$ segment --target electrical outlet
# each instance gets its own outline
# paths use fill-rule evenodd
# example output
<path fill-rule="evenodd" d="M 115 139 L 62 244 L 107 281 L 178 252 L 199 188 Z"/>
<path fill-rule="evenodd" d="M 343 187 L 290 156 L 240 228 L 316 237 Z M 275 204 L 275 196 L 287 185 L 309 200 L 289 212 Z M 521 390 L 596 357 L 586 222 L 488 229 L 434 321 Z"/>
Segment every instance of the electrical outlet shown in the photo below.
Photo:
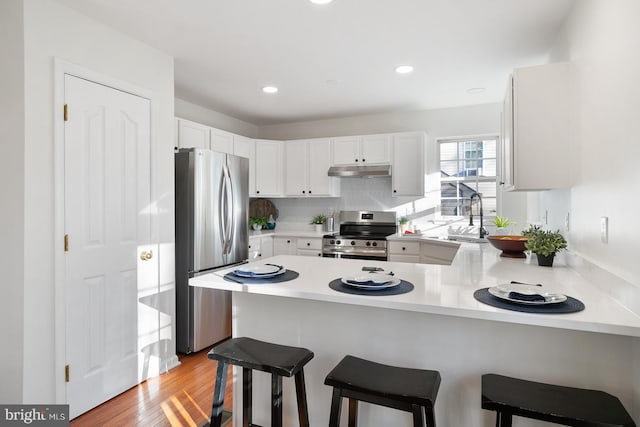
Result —
<path fill-rule="evenodd" d="M 600 229 L 601 241 L 604 243 L 608 243 L 608 217 L 601 217 L 600 222 Z"/>
<path fill-rule="evenodd" d="M 567 212 L 565 218 L 565 227 L 566 231 L 569 231 L 570 229 L 570 214 L 571 213 Z"/>
<path fill-rule="evenodd" d="M 545 210 L 544 219 L 545 225 L 548 225 L 548 210 Z"/>

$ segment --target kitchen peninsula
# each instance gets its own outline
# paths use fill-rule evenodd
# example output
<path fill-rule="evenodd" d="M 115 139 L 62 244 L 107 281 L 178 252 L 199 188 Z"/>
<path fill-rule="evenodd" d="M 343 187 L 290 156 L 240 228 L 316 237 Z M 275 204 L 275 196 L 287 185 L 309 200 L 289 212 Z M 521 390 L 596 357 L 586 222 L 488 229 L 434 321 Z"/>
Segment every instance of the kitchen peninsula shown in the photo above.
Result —
<path fill-rule="evenodd" d="M 328 424 L 331 389 L 323 384 L 326 375 L 346 353 L 386 364 L 441 371 L 442 383 L 435 407 L 437 424 L 443 426 L 492 426 L 495 422 L 493 414 L 480 408 L 480 376 L 485 373 L 498 373 L 536 381 L 603 390 L 617 396 L 637 421 L 638 386 L 640 318 L 575 271 L 559 263 L 553 268 L 538 267 L 535 261 L 500 258 L 498 251 L 488 245 L 462 244 L 451 266 L 289 256 L 275 256 L 267 261 L 298 272 L 300 277 L 289 282 L 248 285 L 223 280 L 224 270 L 191 279 L 190 285 L 233 290 L 233 336 L 247 336 L 282 344 L 306 347 L 315 352 L 315 358 L 305 367 L 310 416 L 312 425 Z M 580 299 L 586 306 L 585 311 L 569 314 L 534 314 L 498 309 L 479 302 L 472 297 L 475 290 L 513 281 L 540 283 L 556 291 Z M 415 285 L 413 292 L 390 296 L 351 295 L 334 291 L 327 284 L 334 279 L 360 273 L 363 266 L 378 266 Z M 377 406 L 361 405 L 359 422 L 368 426 L 411 425 L 409 414 Z M 256 423 L 269 423 L 269 378 L 256 373 L 253 404 Z M 285 383 L 284 424 L 296 425 L 293 384 Z M 240 424 L 241 393 L 237 387 L 234 391 L 235 423 Z M 534 426 L 527 420 L 519 420 L 519 426 Z"/>

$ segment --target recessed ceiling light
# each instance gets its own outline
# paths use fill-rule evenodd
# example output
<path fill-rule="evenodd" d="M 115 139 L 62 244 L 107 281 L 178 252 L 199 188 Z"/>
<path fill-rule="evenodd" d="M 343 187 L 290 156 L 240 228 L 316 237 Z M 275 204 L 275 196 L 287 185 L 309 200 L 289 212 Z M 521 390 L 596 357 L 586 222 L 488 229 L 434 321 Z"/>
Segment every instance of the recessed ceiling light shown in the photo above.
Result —
<path fill-rule="evenodd" d="M 322 5 L 328 4 L 332 2 L 334 0 L 310 0 L 310 2 L 315 4 Z"/>
<path fill-rule="evenodd" d="M 414 69 L 412 66 L 408 65 L 402 65 L 395 68 L 395 71 L 400 74 L 404 74 L 411 73 Z"/>
<path fill-rule="evenodd" d="M 278 92 L 278 88 L 274 86 L 266 86 L 262 88 L 262 90 L 263 92 L 269 94 L 273 94 Z"/>
<path fill-rule="evenodd" d="M 469 94 L 478 94 L 482 93 L 486 91 L 486 88 L 481 87 L 477 87 L 475 88 L 471 88 L 466 91 Z"/>

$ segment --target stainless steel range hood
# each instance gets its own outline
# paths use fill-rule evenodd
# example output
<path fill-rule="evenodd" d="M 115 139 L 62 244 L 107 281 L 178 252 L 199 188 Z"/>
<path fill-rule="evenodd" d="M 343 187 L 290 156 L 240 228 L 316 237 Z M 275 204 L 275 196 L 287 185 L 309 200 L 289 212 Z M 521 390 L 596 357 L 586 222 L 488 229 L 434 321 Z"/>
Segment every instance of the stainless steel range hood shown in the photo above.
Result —
<path fill-rule="evenodd" d="M 329 176 L 342 177 L 386 177 L 391 176 L 391 164 L 385 164 L 383 165 L 378 165 L 358 166 L 354 165 L 340 166 L 334 166 L 329 168 L 328 173 Z"/>

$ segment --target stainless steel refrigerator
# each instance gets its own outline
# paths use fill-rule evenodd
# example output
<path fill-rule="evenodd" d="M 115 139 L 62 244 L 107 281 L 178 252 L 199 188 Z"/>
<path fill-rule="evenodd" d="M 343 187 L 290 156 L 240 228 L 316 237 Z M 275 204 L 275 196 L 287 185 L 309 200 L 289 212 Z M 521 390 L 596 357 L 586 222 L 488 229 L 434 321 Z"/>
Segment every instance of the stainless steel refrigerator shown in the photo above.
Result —
<path fill-rule="evenodd" d="M 249 159 L 204 149 L 191 149 L 179 149 L 175 155 L 176 305 L 176 336 L 177 352 L 188 353 L 197 351 L 231 336 L 231 297 L 230 292 L 188 286 L 189 278 L 227 266 L 246 262 L 248 258 L 248 185 Z"/>

